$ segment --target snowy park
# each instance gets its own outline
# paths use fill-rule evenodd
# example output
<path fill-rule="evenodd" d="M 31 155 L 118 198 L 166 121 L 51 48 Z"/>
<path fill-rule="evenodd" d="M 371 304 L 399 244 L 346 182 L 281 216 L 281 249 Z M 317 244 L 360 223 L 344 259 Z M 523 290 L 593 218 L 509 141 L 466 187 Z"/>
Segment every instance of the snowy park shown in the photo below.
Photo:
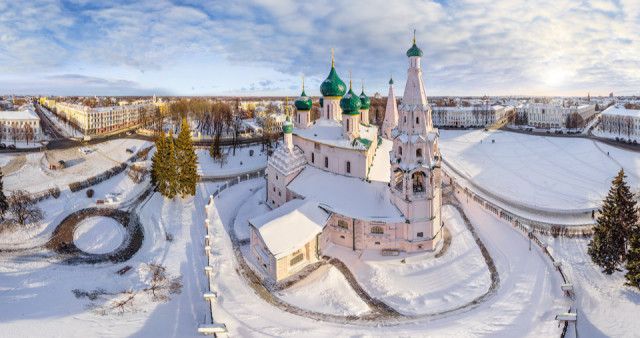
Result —
<path fill-rule="evenodd" d="M 465 180 L 478 190 L 486 191 L 485 197 L 527 208 L 561 212 L 588 210 L 599 207 L 607 192 L 615 175 L 623 167 L 632 188 L 636 193 L 640 191 L 640 153 L 621 149 L 588 139 L 536 136 L 500 131 L 467 130 L 463 131 L 441 130 L 440 147 L 445 164 L 453 168 Z"/>

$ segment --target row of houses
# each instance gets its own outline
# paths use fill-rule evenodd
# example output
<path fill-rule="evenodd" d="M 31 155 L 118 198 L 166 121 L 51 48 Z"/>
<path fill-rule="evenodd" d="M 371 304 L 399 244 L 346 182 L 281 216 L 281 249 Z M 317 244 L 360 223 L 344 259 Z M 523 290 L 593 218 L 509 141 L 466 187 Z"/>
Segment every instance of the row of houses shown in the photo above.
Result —
<path fill-rule="evenodd" d="M 522 124 L 540 128 L 578 128 L 583 126 L 585 122 L 594 117 L 596 113 L 595 109 L 595 105 L 588 104 L 565 107 L 564 105 L 556 103 L 525 103 L 515 107 L 515 120 L 516 124 Z"/>
<path fill-rule="evenodd" d="M 96 135 L 111 131 L 136 125 L 140 123 L 144 118 L 152 116 L 156 109 L 156 105 L 149 103 L 120 106 L 100 107 L 92 108 L 82 104 L 65 102 L 59 102 L 55 104 L 58 114 L 64 115 L 68 121 L 76 125 L 81 132 L 86 135 Z"/>
<path fill-rule="evenodd" d="M 450 107 L 432 107 L 432 120 L 435 127 L 484 127 L 503 122 L 514 110 L 514 106 L 491 105 L 478 105 L 466 107 L 462 106 Z"/>
<path fill-rule="evenodd" d="M 614 134 L 631 138 L 632 137 L 640 137 L 640 110 L 634 109 L 628 109 L 621 105 L 616 105 L 610 107 L 601 113 L 601 122 L 599 127 L 602 132 Z"/>

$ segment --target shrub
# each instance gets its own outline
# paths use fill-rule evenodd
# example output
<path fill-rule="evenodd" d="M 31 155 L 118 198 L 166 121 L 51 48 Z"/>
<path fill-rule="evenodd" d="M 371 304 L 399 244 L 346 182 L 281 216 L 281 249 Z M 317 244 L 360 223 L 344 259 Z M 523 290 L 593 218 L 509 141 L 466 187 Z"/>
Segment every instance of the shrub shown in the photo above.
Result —
<path fill-rule="evenodd" d="M 86 192 L 87 197 L 89 198 L 93 197 L 94 193 L 94 190 L 92 189 L 88 189 Z"/>

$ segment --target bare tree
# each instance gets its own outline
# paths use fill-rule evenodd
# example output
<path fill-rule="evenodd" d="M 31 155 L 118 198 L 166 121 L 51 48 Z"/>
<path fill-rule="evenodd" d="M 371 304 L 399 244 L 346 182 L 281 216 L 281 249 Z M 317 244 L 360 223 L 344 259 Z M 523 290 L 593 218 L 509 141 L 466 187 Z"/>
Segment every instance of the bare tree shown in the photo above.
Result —
<path fill-rule="evenodd" d="M 19 130 L 16 125 L 13 125 L 11 129 L 11 138 L 14 142 L 14 144 L 16 144 L 16 140 L 19 138 L 20 134 Z"/>
<path fill-rule="evenodd" d="M 25 126 L 24 131 L 24 137 L 28 146 L 29 142 L 29 141 L 34 139 L 34 133 L 33 129 L 30 124 L 27 123 Z"/>
<path fill-rule="evenodd" d="M 148 288 L 145 288 L 144 291 L 151 291 L 153 296 L 153 301 L 169 301 L 169 294 L 180 294 L 182 286 L 182 277 L 175 277 L 167 274 L 165 267 L 159 264 L 152 263 L 148 263 L 147 266 L 149 268 L 151 275 L 151 280 Z"/>
<path fill-rule="evenodd" d="M 13 217 L 14 221 L 23 226 L 26 224 L 38 222 L 44 218 L 44 212 L 37 206 L 37 202 L 33 199 L 29 193 L 24 190 L 16 190 L 11 193 L 8 201 L 9 205 L 8 210 Z"/>

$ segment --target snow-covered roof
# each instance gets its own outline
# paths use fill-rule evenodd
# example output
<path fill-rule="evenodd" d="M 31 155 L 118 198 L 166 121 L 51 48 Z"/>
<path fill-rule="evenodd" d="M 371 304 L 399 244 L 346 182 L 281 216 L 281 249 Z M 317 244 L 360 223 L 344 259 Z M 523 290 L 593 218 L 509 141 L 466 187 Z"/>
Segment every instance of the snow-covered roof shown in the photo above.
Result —
<path fill-rule="evenodd" d="M 342 123 L 336 120 L 320 119 L 314 122 L 310 127 L 302 129 L 298 128 L 294 128 L 293 135 L 319 143 L 325 144 L 336 147 L 344 148 L 365 150 L 369 148 L 369 147 L 377 137 L 378 129 L 376 126 L 365 126 L 361 124 L 359 127 L 360 135 L 360 139 L 369 140 L 365 143 L 358 141 L 354 143 L 344 137 L 342 133 L 343 131 Z"/>
<path fill-rule="evenodd" d="M 608 108 L 601 113 L 602 115 L 617 116 L 628 116 L 636 118 L 640 117 L 640 110 L 628 109 L 627 109 L 623 106 L 619 105 L 621 106 L 615 105 L 617 106 L 612 106 Z"/>
<path fill-rule="evenodd" d="M 306 199 L 315 201 L 328 210 L 350 217 L 365 220 L 383 222 L 404 222 L 405 219 L 397 208 L 392 203 L 390 197 L 390 190 L 387 183 L 379 182 L 367 182 L 361 179 L 336 174 L 307 165 L 305 169 L 288 185 L 289 189 L 295 193 L 305 197 Z"/>
<path fill-rule="evenodd" d="M 386 183 L 390 183 L 390 153 L 393 147 L 393 141 L 383 138 L 382 137 L 380 144 L 376 150 L 368 175 L 368 179 L 374 181 L 378 181 Z"/>
<path fill-rule="evenodd" d="M 33 111 L 29 109 L 25 110 L 19 111 L 0 111 L 0 119 L 5 120 L 39 120 L 39 116 Z"/>
<path fill-rule="evenodd" d="M 317 202 L 299 199 L 295 199 L 267 213 L 251 219 L 248 221 L 259 233 L 265 244 L 271 253 L 278 259 L 285 257 L 298 249 L 313 239 L 317 234 L 321 233 L 323 228 L 327 223 L 330 217 L 330 213 L 320 208 Z"/>

